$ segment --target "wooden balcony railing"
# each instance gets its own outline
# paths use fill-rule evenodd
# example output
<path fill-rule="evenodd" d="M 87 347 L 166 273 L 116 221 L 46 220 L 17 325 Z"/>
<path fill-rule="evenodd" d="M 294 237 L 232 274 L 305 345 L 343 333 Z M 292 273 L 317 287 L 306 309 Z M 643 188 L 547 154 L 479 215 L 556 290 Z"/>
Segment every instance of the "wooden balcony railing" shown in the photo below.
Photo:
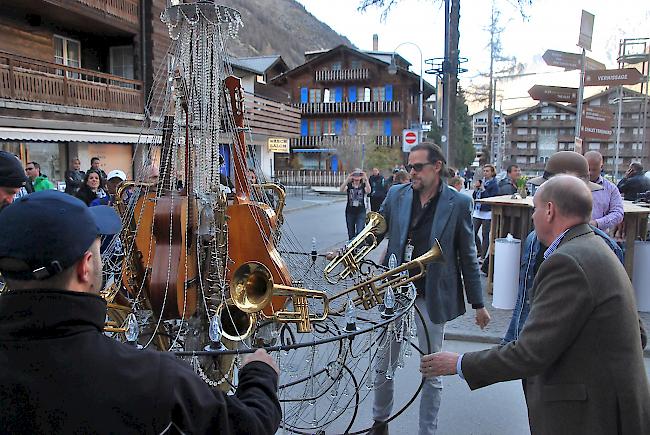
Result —
<path fill-rule="evenodd" d="M 327 70 L 319 70 L 315 72 L 315 81 L 344 81 L 367 80 L 369 77 L 369 69 L 365 68 L 357 68 L 355 69 Z"/>
<path fill-rule="evenodd" d="M 334 148 L 348 146 L 360 146 L 364 144 L 367 146 L 375 145 L 387 147 L 392 147 L 401 143 L 401 136 L 369 135 L 356 135 L 352 136 L 340 135 L 342 136 L 335 135 L 329 136 L 303 136 L 290 139 L 290 148 Z"/>
<path fill-rule="evenodd" d="M 123 112 L 138 113 L 143 113 L 143 92 L 142 82 L 123 78 L 118 76 L 42 61 L 0 51 L 0 98 L 40 103 L 44 103 Z"/>
<path fill-rule="evenodd" d="M 76 0 L 77 2 L 85 5 L 135 25 L 139 25 L 139 0 Z"/>
<path fill-rule="evenodd" d="M 347 102 L 309 103 L 299 104 L 302 114 L 345 114 L 349 113 L 360 114 L 366 113 L 370 114 L 383 113 L 398 113 L 402 111 L 401 101 L 360 101 L 356 102 Z"/>

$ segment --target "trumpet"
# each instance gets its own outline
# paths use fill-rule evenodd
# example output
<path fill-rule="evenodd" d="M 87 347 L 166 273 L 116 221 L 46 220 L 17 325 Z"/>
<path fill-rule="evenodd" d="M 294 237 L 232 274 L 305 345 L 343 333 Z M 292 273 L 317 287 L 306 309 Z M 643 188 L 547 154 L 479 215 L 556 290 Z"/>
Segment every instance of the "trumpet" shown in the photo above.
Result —
<path fill-rule="evenodd" d="M 258 262 L 252 261 L 243 264 L 234 272 L 231 284 L 231 298 L 220 305 L 217 311 L 222 322 L 223 335 L 231 340 L 238 341 L 247 338 L 252 332 L 254 323 L 258 320 L 271 320 L 281 323 L 296 323 L 298 332 L 305 333 L 311 331 L 311 322 L 320 322 L 326 320 L 329 313 L 329 300 L 324 291 L 314 290 L 274 284 L 271 273 L 265 265 Z M 272 296 L 282 296 L 291 297 L 294 311 L 280 310 L 275 310 L 270 314 L 266 314 L 263 310 L 271 305 Z M 321 299 L 323 304 L 323 309 L 321 315 L 316 315 L 309 312 L 308 298 Z"/>
<path fill-rule="evenodd" d="M 349 277 L 359 270 L 359 264 L 367 254 L 377 246 L 377 238 L 385 233 L 387 229 L 387 225 L 383 216 L 376 212 L 371 211 L 366 216 L 366 224 L 359 234 L 346 244 L 342 252 L 329 262 L 325 268 L 323 273 L 326 280 L 331 284 L 336 284 L 340 281 Z M 335 270 L 342 265 L 342 270 L 333 276 Z"/>
<path fill-rule="evenodd" d="M 426 266 L 431 263 L 443 263 L 444 259 L 442 249 L 437 239 L 431 249 L 418 257 L 393 269 L 387 271 L 349 288 L 330 298 L 330 302 L 354 292 L 358 294 L 353 300 L 354 305 L 361 305 L 367 310 L 383 302 L 383 294 L 389 286 L 394 287 L 403 286 L 415 281 L 425 276 L 426 272 Z M 418 273 L 410 277 L 403 272 L 417 269 Z"/>

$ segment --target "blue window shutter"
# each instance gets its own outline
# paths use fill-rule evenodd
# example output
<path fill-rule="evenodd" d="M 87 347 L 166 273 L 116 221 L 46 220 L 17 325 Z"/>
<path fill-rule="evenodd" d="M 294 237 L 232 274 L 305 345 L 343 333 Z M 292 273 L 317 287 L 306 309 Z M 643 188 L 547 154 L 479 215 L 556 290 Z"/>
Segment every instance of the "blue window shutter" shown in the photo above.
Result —
<path fill-rule="evenodd" d="M 342 119 L 336 119 L 335 122 L 335 134 L 340 135 L 341 135 L 342 131 Z"/>
<path fill-rule="evenodd" d="M 348 88 L 348 98 L 350 102 L 356 102 L 357 100 L 357 88 L 353 86 L 352 86 Z"/>
<path fill-rule="evenodd" d="M 392 135 L 392 123 L 391 119 L 385 119 L 384 122 L 384 135 L 388 136 Z"/>
<path fill-rule="evenodd" d="M 301 122 L 301 135 L 304 136 L 308 136 L 308 122 L 306 119 L 302 119 Z"/>
<path fill-rule="evenodd" d="M 385 100 L 388 101 L 392 101 L 393 99 L 393 85 L 388 84 L 388 85 L 385 86 Z"/>
<path fill-rule="evenodd" d="M 340 102 L 342 101 L 343 91 L 342 87 L 338 87 L 336 88 L 335 89 L 335 102 Z"/>
<path fill-rule="evenodd" d="M 301 88 L 301 103 L 308 103 L 308 89 L 306 88 Z"/>
<path fill-rule="evenodd" d="M 357 123 L 356 119 L 351 119 L 349 120 L 348 129 L 348 134 L 351 136 L 356 135 L 356 131 Z"/>

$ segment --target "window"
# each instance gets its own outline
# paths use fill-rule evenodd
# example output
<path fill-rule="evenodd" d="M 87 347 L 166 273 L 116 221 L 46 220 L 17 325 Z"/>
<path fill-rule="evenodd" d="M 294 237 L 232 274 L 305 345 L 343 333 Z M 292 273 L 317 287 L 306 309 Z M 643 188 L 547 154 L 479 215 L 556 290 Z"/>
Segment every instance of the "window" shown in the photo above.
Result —
<path fill-rule="evenodd" d="M 639 113 L 631 113 L 630 115 L 631 119 L 635 120 L 639 119 Z"/>
<path fill-rule="evenodd" d="M 71 39 L 56 35 L 54 35 L 54 51 L 55 63 L 77 68 L 81 68 L 80 53 L 80 42 L 76 40 Z M 68 73 L 68 77 L 75 78 L 79 78 L 79 73 Z"/>
<path fill-rule="evenodd" d="M 522 115 L 517 118 L 518 120 L 522 120 L 523 121 L 528 120 L 528 114 L 524 114 Z"/>
<path fill-rule="evenodd" d="M 530 156 L 529 163 L 534 164 L 536 159 L 533 155 L 531 158 Z"/>
<path fill-rule="evenodd" d="M 372 89 L 372 101 L 385 101 L 385 87 L 375 87 L 373 88 Z"/>
<path fill-rule="evenodd" d="M 110 73 L 122 77 L 130 79 L 134 79 L 134 59 L 133 46 L 119 46 L 115 47 L 110 47 Z"/>
<path fill-rule="evenodd" d="M 309 135 L 312 136 L 318 136 L 322 135 L 321 124 L 319 120 L 310 120 L 308 125 L 309 127 Z"/>
<path fill-rule="evenodd" d="M 537 133 L 537 128 L 530 128 L 529 130 L 529 134 L 534 135 L 538 134 Z"/>
<path fill-rule="evenodd" d="M 321 89 L 309 89 L 309 102 L 312 103 L 318 103 L 322 102 L 321 95 Z"/>
<path fill-rule="evenodd" d="M 640 129 L 635 127 L 634 129 L 633 127 L 633 131 L 632 134 L 635 135 L 639 135 L 640 133 Z"/>
<path fill-rule="evenodd" d="M 517 135 L 527 135 L 528 133 L 528 129 L 526 128 L 517 128 Z"/>
<path fill-rule="evenodd" d="M 341 62 L 336 62 L 331 65 L 331 70 L 334 71 L 340 71 L 342 68 Z"/>
<path fill-rule="evenodd" d="M 330 89 L 326 88 L 323 91 L 323 102 L 328 103 L 328 102 L 332 102 L 333 99 L 331 97 Z"/>
<path fill-rule="evenodd" d="M 536 142 L 532 142 L 531 144 L 530 142 L 530 148 L 532 149 L 536 149 L 537 147 L 537 146 Z"/>
<path fill-rule="evenodd" d="M 517 146 L 516 144 L 517 149 L 527 149 L 528 147 L 527 143 L 525 142 L 517 142 Z"/>
<path fill-rule="evenodd" d="M 528 159 L 527 157 L 523 156 L 517 156 L 516 159 L 516 163 L 520 164 L 524 164 L 527 163 Z"/>
<path fill-rule="evenodd" d="M 566 120 L 566 115 L 565 113 L 561 113 L 560 116 L 560 120 Z"/>
<path fill-rule="evenodd" d="M 590 142 L 588 146 L 589 150 L 600 150 L 600 143 L 598 142 Z"/>
<path fill-rule="evenodd" d="M 361 67 L 361 61 L 359 60 L 351 60 L 350 64 L 350 68 L 353 69 L 360 69 Z"/>
<path fill-rule="evenodd" d="M 368 87 L 359 87 L 357 93 L 357 100 L 360 101 L 371 101 L 371 89 Z"/>

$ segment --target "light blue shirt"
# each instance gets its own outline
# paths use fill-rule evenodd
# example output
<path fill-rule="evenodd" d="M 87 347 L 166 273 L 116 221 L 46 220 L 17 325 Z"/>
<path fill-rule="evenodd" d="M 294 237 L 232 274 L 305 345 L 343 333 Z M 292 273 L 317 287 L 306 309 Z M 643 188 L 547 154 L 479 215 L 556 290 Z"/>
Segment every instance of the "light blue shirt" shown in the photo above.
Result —
<path fill-rule="evenodd" d="M 544 253 L 544 259 L 547 259 L 550 255 L 554 253 L 557 248 L 570 228 L 568 228 L 563 232 L 552 242 Z"/>

